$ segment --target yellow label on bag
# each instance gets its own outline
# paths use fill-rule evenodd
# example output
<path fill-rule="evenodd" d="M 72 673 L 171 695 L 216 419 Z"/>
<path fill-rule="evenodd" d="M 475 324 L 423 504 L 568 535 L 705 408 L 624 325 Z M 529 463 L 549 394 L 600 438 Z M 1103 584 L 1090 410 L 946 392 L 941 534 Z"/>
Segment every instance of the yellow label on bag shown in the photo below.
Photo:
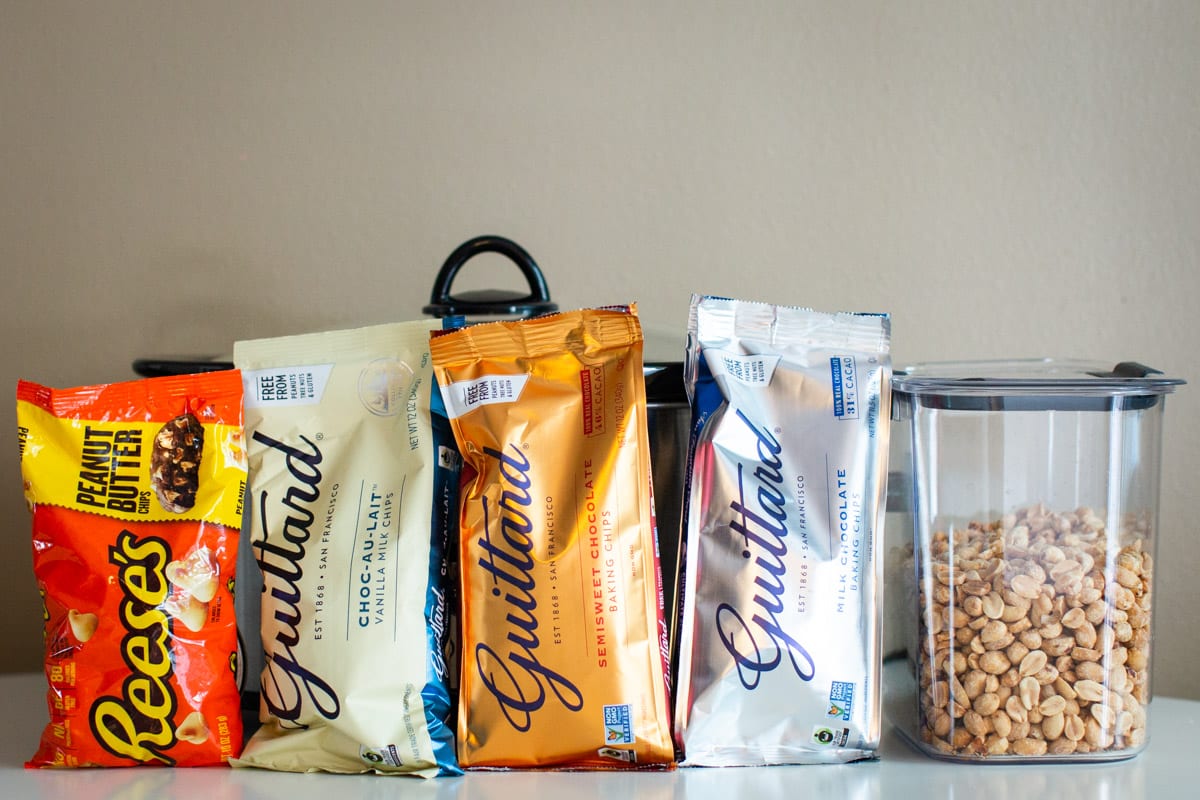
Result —
<path fill-rule="evenodd" d="M 22 404 L 20 424 L 33 434 L 29 440 L 53 444 L 26 463 L 27 481 L 26 498 L 32 503 L 46 504 L 122 519 L 156 521 L 203 519 L 237 529 L 240 525 L 244 493 L 227 491 L 229 485 L 244 485 L 246 469 L 242 427 L 205 423 L 184 413 L 170 421 L 105 421 L 57 418 L 34 405 Z M 174 423 L 185 434 L 177 437 L 170 426 Z"/>

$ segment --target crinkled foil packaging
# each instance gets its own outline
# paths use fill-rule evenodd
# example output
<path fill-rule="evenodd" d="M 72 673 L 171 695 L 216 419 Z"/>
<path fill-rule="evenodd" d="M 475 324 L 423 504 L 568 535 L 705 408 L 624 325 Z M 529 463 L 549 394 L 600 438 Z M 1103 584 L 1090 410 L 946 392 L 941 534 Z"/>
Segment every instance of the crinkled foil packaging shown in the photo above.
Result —
<path fill-rule="evenodd" d="M 890 323 L 886 316 L 823 312 L 695 295 L 692 300 L 686 368 L 693 409 L 684 549 L 682 608 L 674 650 L 677 672 L 675 731 L 684 766 L 843 762 L 875 757 L 881 730 L 880 556 L 890 412 Z"/>
<path fill-rule="evenodd" d="M 659 566 L 656 558 L 640 324 L 633 310 L 588 309 L 521 321 L 486 323 L 435 336 L 430 344 L 434 367 L 464 463 L 459 549 L 462 590 L 462 663 L 457 743 L 461 766 L 471 769 L 551 768 L 566 769 L 665 768 L 673 763 Z"/>

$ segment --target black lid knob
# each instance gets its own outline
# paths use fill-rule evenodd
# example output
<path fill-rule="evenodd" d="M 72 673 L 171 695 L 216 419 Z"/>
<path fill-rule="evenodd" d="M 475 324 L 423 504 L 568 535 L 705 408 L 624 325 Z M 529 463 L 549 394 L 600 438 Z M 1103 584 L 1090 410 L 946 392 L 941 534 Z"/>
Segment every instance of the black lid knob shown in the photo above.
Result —
<path fill-rule="evenodd" d="M 557 311 L 558 305 L 551 301 L 545 279 L 538 265 L 524 248 L 507 238 L 491 235 L 485 235 L 470 239 L 457 247 L 447 258 L 438 273 L 431 294 L 430 303 L 422 308 L 425 314 L 437 317 L 480 315 L 530 317 Z M 451 293 L 452 284 L 459 271 L 469 259 L 484 252 L 494 252 L 505 256 L 516 264 L 527 281 L 529 290 L 527 294 L 503 290 L 486 290 L 466 291 L 456 295 Z"/>

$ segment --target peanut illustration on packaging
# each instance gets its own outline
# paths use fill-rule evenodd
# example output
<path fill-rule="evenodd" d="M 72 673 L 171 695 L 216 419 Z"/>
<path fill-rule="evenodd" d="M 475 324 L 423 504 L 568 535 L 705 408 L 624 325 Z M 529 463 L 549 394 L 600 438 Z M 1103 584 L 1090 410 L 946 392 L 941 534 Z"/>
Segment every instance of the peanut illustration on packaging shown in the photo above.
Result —
<path fill-rule="evenodd" d="M 76 609 L 69 609 L 67 617 L 70 628 L 75 639 L 82 644 L 90 640 L 98 627 L 98 616 L 93 613 L 81 612 Z"/>
<path fill-rule="evenodd" d="M 164 573 L 175 590 L 165 604 L 165 610 L 193 632 L 200 631 L 208 617 L 208 605 L 215 597 L 218 587 L 218 568 L 210 550 L 204 546 L 192 550 L 181 560 L 173 560 L 167 564 Z"/>
<path fill-rule="evenodd" d="M 199 744 L 208 740 L 210 733 L 206 720 L 201 712 L 197 711 L 186 716 L 176 729 L 175 733 L 177 740 L 195 744 Z"/>

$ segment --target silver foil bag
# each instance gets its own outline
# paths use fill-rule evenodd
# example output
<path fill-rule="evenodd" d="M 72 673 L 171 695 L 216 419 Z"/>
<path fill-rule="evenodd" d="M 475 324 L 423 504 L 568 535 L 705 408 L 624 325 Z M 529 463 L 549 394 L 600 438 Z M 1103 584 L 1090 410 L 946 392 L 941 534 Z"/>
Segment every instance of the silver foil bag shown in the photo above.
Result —
<path fill-rule="evenodd" d="M 675 732 L 683 766 L 704 766 L 839 762 L 875 757 L 881 731 L 880 553 L 890 413 L 890 324 L 887 316 L 824 312 L 694 295 L 691 306 L 686 371 L 693 413 L 689 458 L 680 619 L 674 644 L 676 672 Z"/>

